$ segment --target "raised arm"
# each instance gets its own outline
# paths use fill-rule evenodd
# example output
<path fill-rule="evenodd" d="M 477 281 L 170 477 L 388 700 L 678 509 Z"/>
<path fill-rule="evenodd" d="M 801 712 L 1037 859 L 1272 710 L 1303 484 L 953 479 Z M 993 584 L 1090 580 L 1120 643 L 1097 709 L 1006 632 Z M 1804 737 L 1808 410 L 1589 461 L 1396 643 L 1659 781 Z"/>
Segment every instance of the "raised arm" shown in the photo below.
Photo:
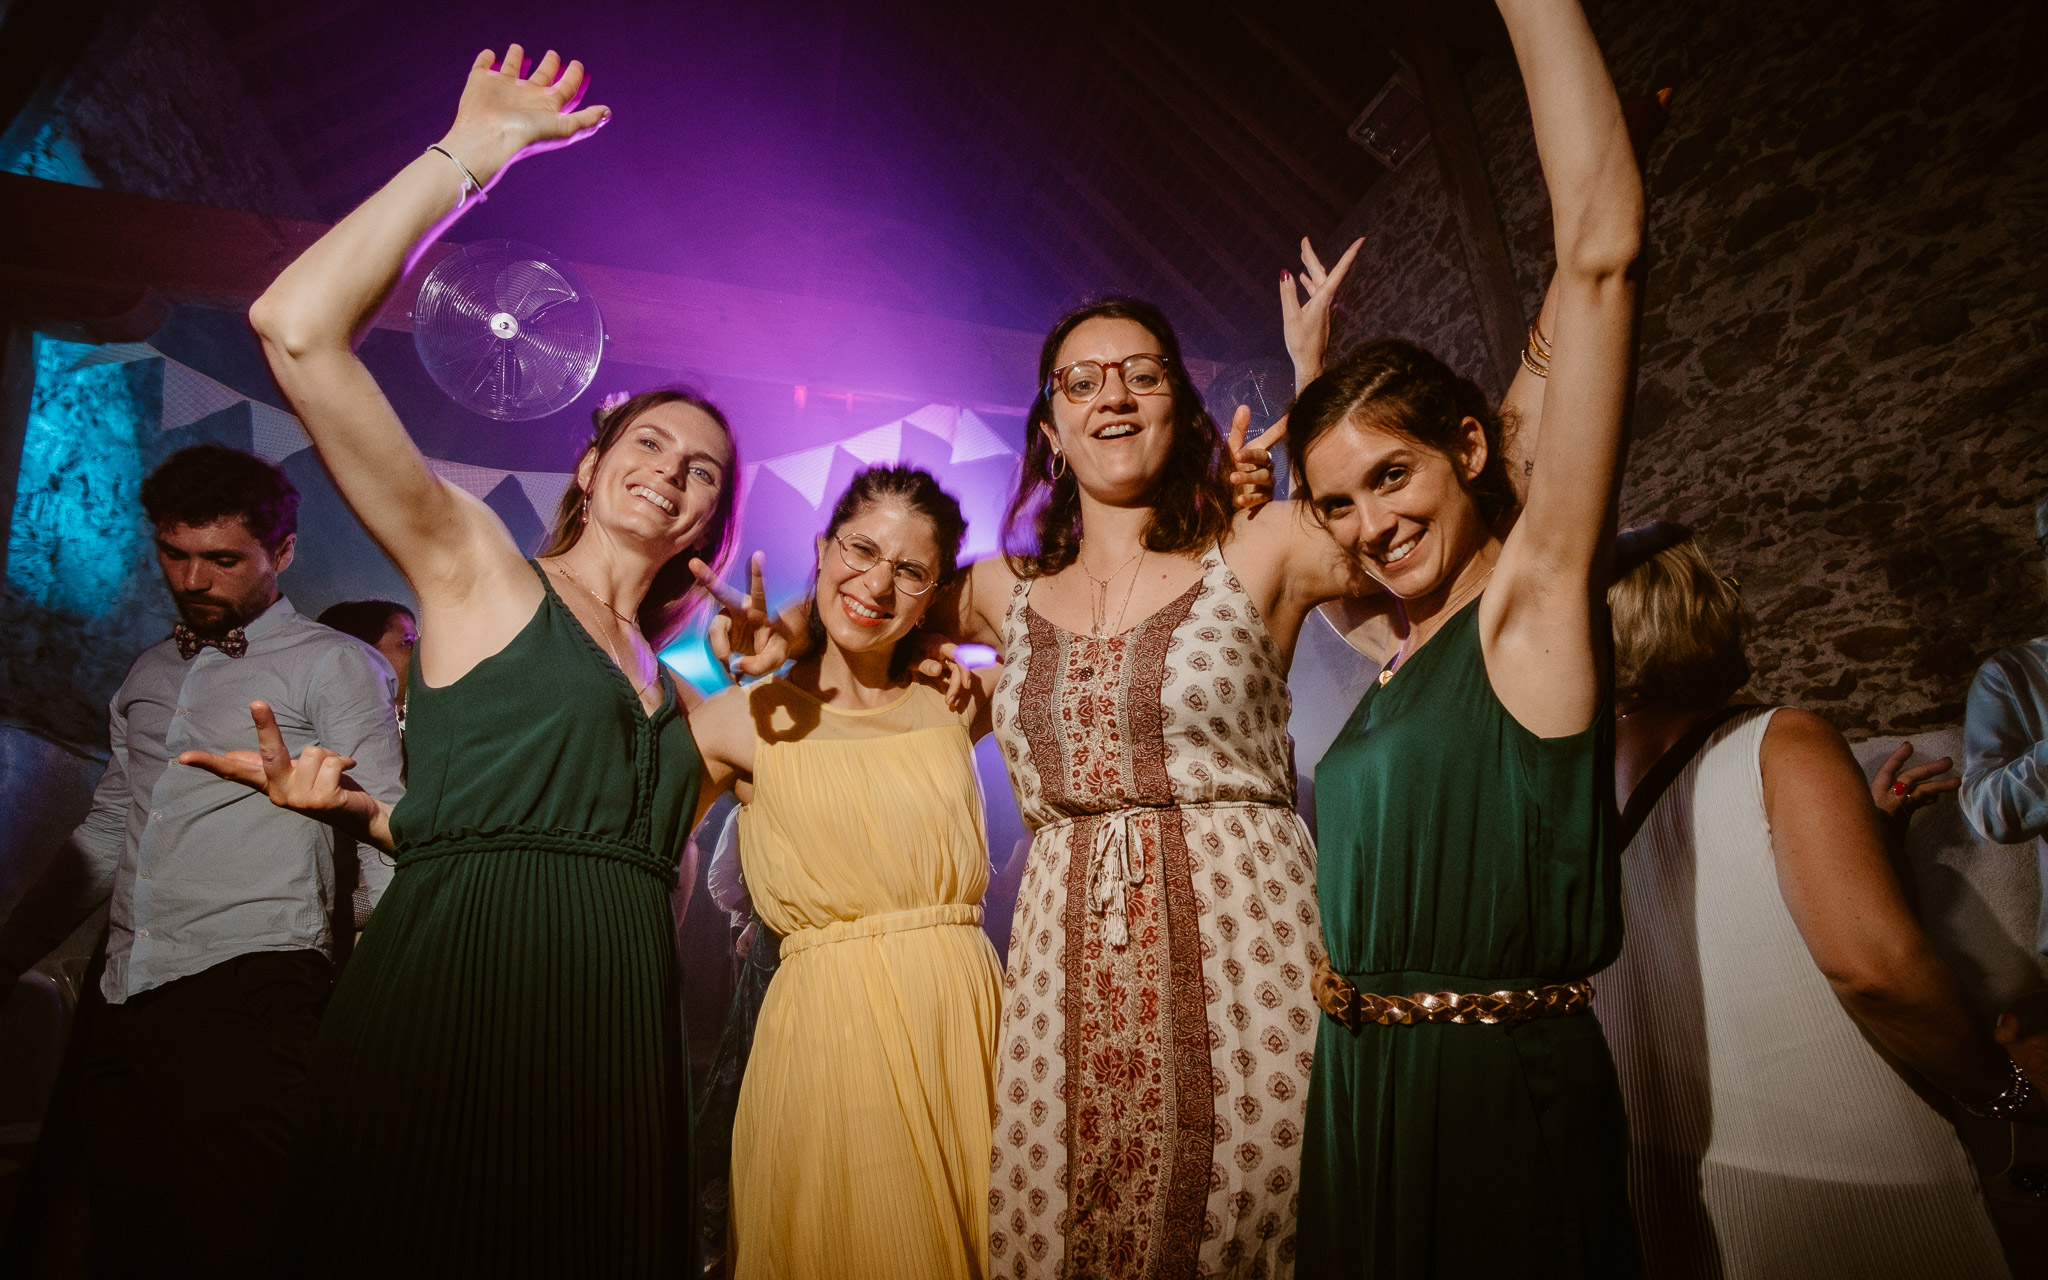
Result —
<path fill-rule="evenodd" d="M 586 137 L 609 115 L 604 107 L 576 108 L 583 89 L 582 65 L 549 54 L 522 80 L 523 52 L 514 44 L 501 65 L 489 50 L 477 55 L 452 127 L 437 149 L 425 152 L 288 267 L 251 309 L 250 316 L 274 375 L 299 416 L 345 501 L 411 582 L 427 610 L 499 587 L 524 572 L 518 548 L 483 504 L 434 476 L 353 348 L 354 337 L 373 317 L 418 250 L 465 208 L 515 159 Z"/>
<path fill-rule="evenodd" d="M 1543 385 L 1542 432 L 1535 442 L 1525 508 L 1507 540 L 1480 608 L 1481 635 L 1490 678 L 1505 706 L 1524 727 L 1546 738 L 1580 732 L 1602 711 L 1594 632 L 1596 564 L 1603 554 L 1619 472 L 1633 336 L 1636 288 L 1632 273 L 1641 248 L 1643 217 L 1641 182 L 1620 105 L 1589 26 L 1576 0 L 1500 0 L 1529 97 L 1538 153 L 1552 205 L 1557 262 L 1552 288 L 1549 371 Z"/>

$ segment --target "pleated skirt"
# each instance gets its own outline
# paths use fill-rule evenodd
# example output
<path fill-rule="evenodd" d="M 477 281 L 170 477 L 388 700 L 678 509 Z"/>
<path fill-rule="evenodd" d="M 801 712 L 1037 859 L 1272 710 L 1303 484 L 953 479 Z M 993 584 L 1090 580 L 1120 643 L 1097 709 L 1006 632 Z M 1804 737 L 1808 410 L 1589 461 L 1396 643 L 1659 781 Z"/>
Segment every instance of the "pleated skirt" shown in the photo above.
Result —
<path fill-rule="evenodd" d="M 976 924 L 956 924 L 854 937 L 798 951 L 788 942 L 761 1011 L 735 1118 L 732 1151 L 733 1276 L 740 1280 L 979 1280 L 985 1277 L 994 1055 L 999 1024 L 999 967 L 986 936 Z"/>
<path fill-rule="evenodd" d="M 646 868 L 613 858 L 507 847 L 499 843 L 401 863 L 336 991 L 318 1036 L 294 1162 L 290 1217 L 277 1249 L 281 1274 L 316 1276 L 654 1277 L 685 1274 L 694 1260 L 687 1072 L 669 888 Z"/>

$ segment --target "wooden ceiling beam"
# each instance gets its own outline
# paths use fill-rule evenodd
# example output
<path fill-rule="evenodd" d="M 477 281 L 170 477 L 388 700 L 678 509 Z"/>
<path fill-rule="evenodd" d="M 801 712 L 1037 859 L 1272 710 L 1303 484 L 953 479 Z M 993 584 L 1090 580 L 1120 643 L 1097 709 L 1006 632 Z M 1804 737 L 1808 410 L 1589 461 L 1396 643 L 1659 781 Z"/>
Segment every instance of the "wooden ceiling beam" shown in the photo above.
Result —
<path fill-rule="evenodd" d="M 1295 148 L 1265 125 L 1256 114 L 1243 108 L 1235 99 L 1220 90 L 1213 78 L 1204 77 L 1173 42 L 1164 40 L 1142 23 L 1131 29 L 1163 59 L 1172 66 L 1186 84 L 1188 91 L 1205 97 L 1245 134 L 1276 159 L 1307 189 L 1333 210 L 1347 211 L 1355 201 L 1337 188 L 1319 168 L 1298 154 Z"/>
<path fill-rule="evenodd" d="M 1243 341 L 1243 331 L 1170 261 L 1097 186 L 1055 148 L 1039 147 L 1040 154 L 1068 188 L 1118 234 L 1139 256 L 1223 337 L 1234 345 Z M 959 79 L 1019 139 L 1035 139 L 1037 134 L 1013 105 L 995 93 L 984 79 L 962 65 L 952 45 L 933 38 L 928 43 Z M 1040 205 L 1062 223 L 1062 229 L 1079 242 L 1087 238 L 1071 226 L 1071 217 L 1056 198 L 1040 198 Z"/>
<path fill-rule="evenodd" d="M 1254 40 L 1321 104 L 1332 120 L 1347 130 L 1358 113 L 1356 107 L 1349 107 L 1309 68 L 1298 59 L 1281 39 L 1239 0 L 1223 0 L 1224 6 L 1231 16 Z"/>
<path fill-rule="evenodd" d="M 319 3 L 303 3 L 297 6 L 282 6 L 270 11 L 272 16 L 236 31 L 224 40 L 230 59 L 239 64 L 258 61 L 289 45 L 327 30 L 373 4 L 377 0 L 325 0 Z"/>
<path fill-rule="evenodd" d="M 1159 103 L 1166 107 L 1202 145 L 1214 154 L 1299 234 L 1315 234 L 1335 224 L 1342 215 L 1309 196 L 1286 174 L 1237 138 L 1234 130 L 1207 103 L 1160 71 L 1151 58 L 1133 56 L 1113 41 L 1104 45 L 1115 61 Z"/>
<path fill-rule="evenodd" d="M 1033 384 L 1041 335 L 925 314 L 592 264 L 571 264 L 600 305 L 607 331 L 605 358 L 635 365 L 841 392 L 995 408 L 1015 406 Z M 175 302 L 245 309 L 327 226 L 0 174 L 0 318 L 15 318 L 96 341 L 145 339 Z M 410 332 L 413 302 L 427 270 L 459 245 L 444 241 L 431 247 L 373 320 L 374 327 Z"/>

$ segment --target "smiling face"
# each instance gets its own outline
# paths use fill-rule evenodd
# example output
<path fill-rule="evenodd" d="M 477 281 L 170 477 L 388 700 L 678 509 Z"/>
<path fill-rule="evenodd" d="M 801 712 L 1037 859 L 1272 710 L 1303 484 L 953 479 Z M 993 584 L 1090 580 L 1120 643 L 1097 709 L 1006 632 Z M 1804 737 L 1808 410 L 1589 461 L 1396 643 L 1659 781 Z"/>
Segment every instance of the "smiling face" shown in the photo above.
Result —
<path fill-rule="evenodd" d="M 689 403 L 669 402 L 643 410 L 602 454 L 587 453 L 575 473 L 579 486 L 589 495 L 588 520 L 619 540 L 644 547 L 662 562 L 702 541 L 718 510 L 720 494 L 731 481 L 731 446 L 726 434 L 709 414 Z"/>
<path fill-rule="evenodd" d="M 1174 405 L 1171 380 L 1156 394 L 1134 395 L 1117 369 L 1104 372 L 1100 391 L 1086 404 L 1074 404 L 1057 389 L 1051 395 L 1052 424 L 1041 427 L 1053 447 L 1063 453 L 1080 489 L 1095 500 L 1119 507 L 1144 503 L 1165 468 L 1172 449 Z M 1164 355 L 1164 345 L 1142 324 L 1126 318 L 1097 317 L 1081 323 L 1066 337 L 1053 361 L 1056 369 L 1081 361 L 1117 362 L 1138 354 Z"/>
<path fill-rule="evenodd" d="M 832 535 L 818 539 L 818 569 L 815 599 L 818 616 L 831 642 L 849 654 L 888 651 L 919 624 L 935 592 L 912 595 L 899 584 L 898 575 L 916 573 L 927 583 L 936 583 L 943 561 L 933 520 L 898 501 L 874 502 L 844 521 Z M 880 557 L 865 572 L 854 570 L 846 560 Z"/>
<path fill-rule="evenodd" d="M 204 525 L 162 524 L 155 531 L 156 553 L 161 572 L 184 624 L 202 636 L 218 637 L 257 618 L 278 598 L 277 576 L 291 564 L 296 535 L 288 535 L 275 551 L 263 545 L 240 516 L 228 516 Z"/>
<path fill-rule="evenodd" d="M 1482 426 L 1470 417 L 1464 419 L 1462 442 L 1455 459 L 1412 439 L 1350 418 L 1317 438 L 1301 459 L 1318 517 L 1358 567 L 1383 583 L 1396 597 L 1414 601 L 1447 587 L 1490 535 L 1466 483 L 1479 474 L 1488 454 Z"/>

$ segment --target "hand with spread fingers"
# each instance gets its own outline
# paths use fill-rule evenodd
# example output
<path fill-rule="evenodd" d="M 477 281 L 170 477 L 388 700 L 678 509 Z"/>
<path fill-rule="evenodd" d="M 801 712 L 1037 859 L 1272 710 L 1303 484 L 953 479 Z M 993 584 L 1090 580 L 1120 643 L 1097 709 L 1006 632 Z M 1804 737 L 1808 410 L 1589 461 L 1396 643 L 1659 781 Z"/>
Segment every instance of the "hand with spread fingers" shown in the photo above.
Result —
<path fill-rule="evenodd" d="M 1909 822 L 1913 813 L 1938 801 L 1942 794 L 1957 791 L 1962 783 L 1959 777 L 1938 777 L 1952 769 L 1953 762 L 1948 756 L 1910 768 L 1903 767 L 1913 754 L 1911 743 L 1901 743 L 1874 776 L 1871 785 L 1872 802 L 1886 818 L 1899 823 Z"/>
<path fill-rule="evenodd" d="M 513 43 L 500 61 L 490 49 L 479 53 L 473 63 L 451 128 L 441 144 L 487 188 L 516 159 L 568 146 L 591 135 L 608 120 L 611 111 L 605 106 L 580 107 L 589 85 L 582 63 L 572 60 L 565 65 L 552 49 L 529 71 L 522 46 Z"/>
<path fill-rule="evenodd" d="M 1276 488 L 1272 468 L 1271 449 L 1286 439 L 1287 419 L 1284 415 L 1262 434 L 1247 443 L 1251 411 L 1248 406 L 1239 405 L 1235 410 L 1226 443 L 1234 465 L 1226 479 L 1232 490 L 1232 506 L 1238 510 L 1252 512 L 1272 501 Z"/>
<path fill-rule="evenodd" d="M 749 584 L 744 595 L 718 577 L 702 560 L 694 559 L 689 564 L 701 585 L 717 600 L 721 610 L 707 629 L 707 640 L 716 658 L 729 670 L 748 677 L 761 677 L 775 672 L 802 649 L 799 639 L 808 620 L 804 614 L 794 610 L 772 615 L 766 606 L 762 553 L 756 552 L 748 560 Z"/>
<path fill-rule="evenodd" d="M 257 751 L 237 750 L 220 753 L 190 750 L 179 753 L 177 763 L 202 769 L 266 794 L 273 804 L 330 824 L 390 852 L 393 846 L 387 821 L 392 807 L 375 799 L 346 774 L 357 761 L 312 743 L 293 759 L 269 705 L 261 700 L 249 704 L 259 746 Z"/>
<path fill-rule="evenodd" d="M 1322 372 L 1329 336 L 1331 303 L 1362 246 L 1363 239 L 1354 240 L 1334 266 L 1326 270 L 1306 236 L 1301 243 L 1303 270 L 1299 277 L 1288 271 L 1281 272 L 1280 288 L 1283 329 L 1286 345 L 1295 369 L 1297 393 Z"/>

